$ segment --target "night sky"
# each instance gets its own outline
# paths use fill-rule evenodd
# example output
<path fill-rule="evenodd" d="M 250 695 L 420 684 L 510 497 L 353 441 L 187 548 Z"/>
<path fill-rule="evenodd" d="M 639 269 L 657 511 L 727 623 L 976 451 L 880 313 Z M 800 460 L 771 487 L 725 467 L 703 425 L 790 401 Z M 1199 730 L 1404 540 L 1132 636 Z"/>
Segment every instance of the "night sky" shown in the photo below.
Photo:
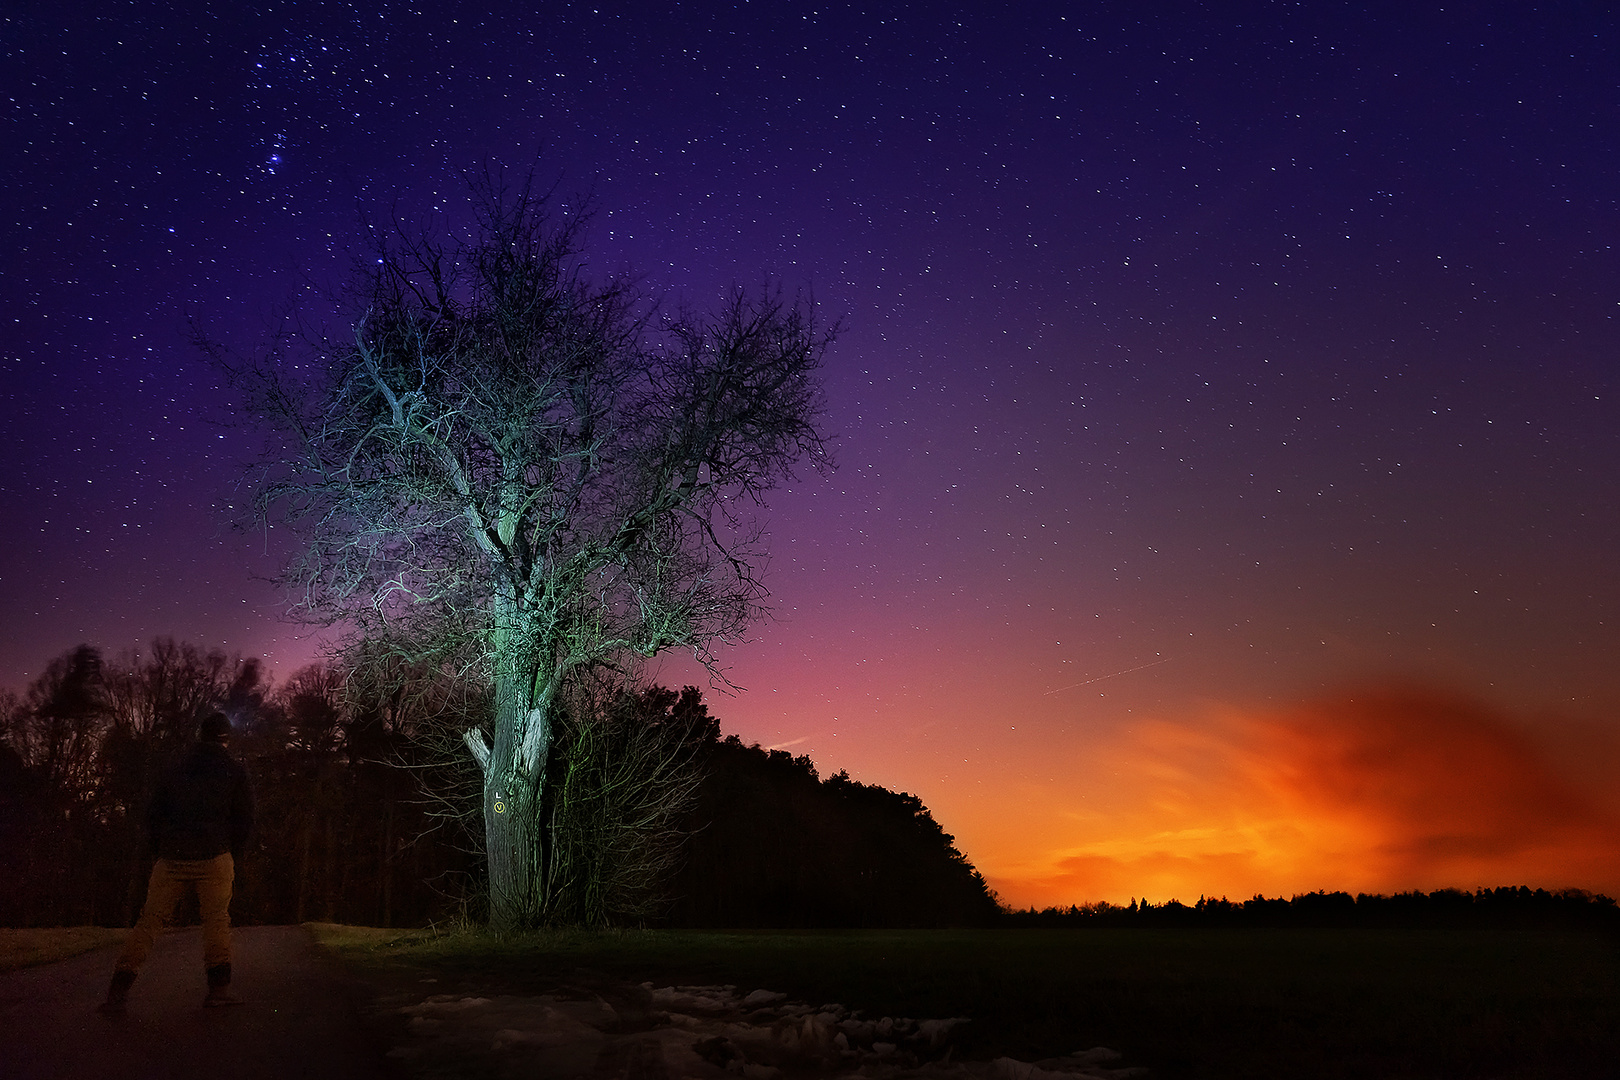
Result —
<path fill-rule="evenodd" d="M 264 658 L 279 677 L 311 659 L 317 644 L 283 621 L 271 585 L 281 538 L 232 534 L 225 523 L 250 438 L 228 426 L 228 397 L 189 343 L 188 321 L 248 352 L 289 312 L 316 326 L 338 318 L 323 297 L 366 249 L 361 218 L 467 220 L 466 170 L 491 162 L 560 181 L 560 204 L 593 191 L 592 267 L 635 271 L 673 303 L 709 304 L 734 285 L 781 281 L 844 326 L 826 370 L 838 472 L 779 490 L 771 509 L 775 619 L 724 658 L 742 694 L 710 693 L 725 729 L 921 798 L 1006 900 L 1018 904 L 1519 884 L 1620 891 L 1620 207 L 1620 20 L 1603 5 L 1056 4 L 608 3 L 518 5 L 22 3 L 3 15 L 0 297 L 4 462 L 0 491 L 0 684 L 20 691 L 52 658 L 83 640 L 115 654 L 165 635 Z M 664 681 L 698 678 L 674 661 Z"/>

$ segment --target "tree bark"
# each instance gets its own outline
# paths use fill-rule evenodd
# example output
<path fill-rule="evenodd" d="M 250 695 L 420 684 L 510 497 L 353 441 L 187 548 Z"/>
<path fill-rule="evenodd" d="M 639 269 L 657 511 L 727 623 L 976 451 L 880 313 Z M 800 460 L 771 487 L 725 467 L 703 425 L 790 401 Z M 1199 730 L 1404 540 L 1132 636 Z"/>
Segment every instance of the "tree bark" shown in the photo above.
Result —
<path fill-rule="evenodd" d="M 486 844 L 490 894 L 490 925 L 498 934 L 532 927 L 538 920 L 540 889 L 540 841 L 539 786 L 511 771 L 503 778 L 495 774 L 486 774 L 484 797 Z"/>
<path fill-rule="evenodd" d="M 542 848 L 543 840 L 542 801 L 545 768 L 550 746 L 549 716 L 550 686 L 537 687 L 532 625 L 511 596 L 498 594 L 495 602 L 494 727 L 493 746 L 486 746 L 478 732 L 468 732 L 467 741 L 482 769 L 491 928 L 501 933 L 532 927 L 539 921 L 544 892 Z"/>

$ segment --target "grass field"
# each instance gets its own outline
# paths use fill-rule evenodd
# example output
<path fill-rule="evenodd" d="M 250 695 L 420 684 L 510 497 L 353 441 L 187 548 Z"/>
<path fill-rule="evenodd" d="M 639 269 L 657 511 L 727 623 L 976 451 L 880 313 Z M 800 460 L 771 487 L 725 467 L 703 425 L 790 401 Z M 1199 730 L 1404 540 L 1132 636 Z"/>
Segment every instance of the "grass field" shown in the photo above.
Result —
<path fill-rule="evenodd" d="M 838 1002 L 872 1016 L 972 1017 L 958 1045 L 972 1058 L 1008 1055 L 1029 1061 L 1105 1044 L 1160 1078 L 1551 1078 L 1620 1076 L 1620 942 L 1611 934 L 1549 931 L 1063 930 L 803 932 L 652 932 L 532 934 L 500 940 L 478 932 L 439 934 L 315 926 L 316 934 L 355 969 L 378 977 L 437 978 L 440 991 L 538 992 L 586 974 L 662 984 L 726 984 L 783 991 L 812 1003 Z"/>
<path fill-rule="evenodd" d="M 0 972 L 67 958 L 108 945 L 122 942 L 128 931 L 124 929 L 82 927 L 69 927 L 29 929 L 0 929 Z"/>

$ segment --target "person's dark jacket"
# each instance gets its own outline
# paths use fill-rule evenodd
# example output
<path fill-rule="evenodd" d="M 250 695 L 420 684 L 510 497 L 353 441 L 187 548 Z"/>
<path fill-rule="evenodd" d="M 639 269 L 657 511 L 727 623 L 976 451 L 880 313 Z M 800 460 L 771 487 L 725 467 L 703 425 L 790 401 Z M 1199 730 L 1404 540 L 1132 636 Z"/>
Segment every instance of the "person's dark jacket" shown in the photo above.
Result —
<path fill-rule="evenodd" d="M 246 771 L 218 742 L 199 742 L 166 774 L 155 794 L 148 812 L 149 837 L 156 857 L 174 860 L 197 860 L 214 858 L 229 851 L 240 860 L 253 825 L 253 799 Z"/>

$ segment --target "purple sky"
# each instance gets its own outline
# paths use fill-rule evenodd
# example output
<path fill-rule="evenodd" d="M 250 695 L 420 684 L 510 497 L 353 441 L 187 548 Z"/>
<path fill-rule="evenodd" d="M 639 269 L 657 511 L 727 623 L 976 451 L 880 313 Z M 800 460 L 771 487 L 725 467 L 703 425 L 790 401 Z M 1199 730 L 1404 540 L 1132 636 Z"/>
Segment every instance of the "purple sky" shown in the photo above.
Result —
<path fill-rule="evenodd" d="M 734 284 L 780 279 L 846 325 L 827 369 L 839 472 L 780 493 L 772 512 L 777 619 L 729 657 L 745 695 L 714 701 L 725 728 L 921 797 L 1011 899 L 1089 899 L 1117 886 L 1072 868 L 1139 852 L 1247 854 L 1250 879 L 1277 888 L 1339 887 L 1325 823 L 1310 834 L 1322 857 L 1290 878 L 1248 827 L 1200 817 L 1172 745 L 1234 734 L 1222 724 L 1372 686 L 1450 695 L 1521 735 L 1607 830 L 1620 696 L 1620 301 L 1618 21 L 1604 6 L 1225 4 L 538 4 L 491 10 L 456 4 L 49 4 L 25 1 L 2 16 L 6 107 L 0 295 L 4 478 L 0 483 L 0 685 L 20 689 L 53 657 L 83 640 L 115 652 L 167 635 L 267 658 L 285 674 L 313 648 L 276 617 L 275 542 L 232 535 L 223 522 L 245 437 L 211 424 L 226 399 L 187 342 L 187 319 L 246 351 L 290 304 L 322 320 L 315 287 L 340 282 L 363 243 L 359 215 L 465 214 L 463 171 L 491 159 L 596 193 L 593 265 L 641 272 L 651 288 L 703 305 Z M 1597 863 L 1484 863 L 1483 879 L 1544 866 L 1548 884 L 1620 879 L 1600 843 Z M 1258 806 L 1253 774 L 1221 798 Z M 1197 891 L 1209 864 L 1164 886 Z"/>

